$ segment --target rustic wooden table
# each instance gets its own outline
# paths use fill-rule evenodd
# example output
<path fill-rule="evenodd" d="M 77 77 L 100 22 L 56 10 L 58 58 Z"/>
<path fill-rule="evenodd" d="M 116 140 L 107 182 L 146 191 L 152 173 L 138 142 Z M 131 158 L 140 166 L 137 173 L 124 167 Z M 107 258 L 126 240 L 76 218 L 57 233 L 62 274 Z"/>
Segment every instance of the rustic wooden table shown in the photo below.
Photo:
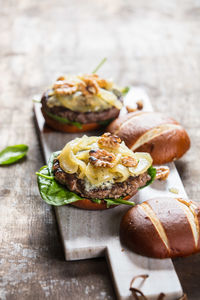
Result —
<path fill-rule="evenodd" d="M 190 134 L 192 146 L 186 156 L 176 163 L 189 197 L 197 201 L 200 193 L 199 181 L 200 177 L 200 100 L 200 0 L 180 1 L 171 0 L 167 1 L 99 0 L 73 0 L 49 0 L 37 1 L 25 0 L 15 1 L 2 1 L 0 11 L 0 72 L 1 76 L 0 83 L 0 117 L 1 147 L 25 142 L 30 148 L 27 159 L 16 165 L 1 168 L 0 213 L 1 246 L 0 251 L 0 299 L 50 299 L 99 300 L 116 299 L 107 265 L 104 259 L 69 262 L 64 262 L 64 256 L 53 209 L 42 201 L 39 195 L 34 173 L 44 163 L 34 123 L 32 108 L 32 96 L 42 92 L 59 75 L 69 73 L 90 72 L 103 57 L 109 57 L 101 72 L 112 77 L 123 86 L 129 84 L 143 86 L 151 97 L 155 109 L 167 113 L 181 121 Z M 188 258 L 173 260 L 183 288 L 191 300 L 200 300 L 200 255 L 195 255 Z"/>

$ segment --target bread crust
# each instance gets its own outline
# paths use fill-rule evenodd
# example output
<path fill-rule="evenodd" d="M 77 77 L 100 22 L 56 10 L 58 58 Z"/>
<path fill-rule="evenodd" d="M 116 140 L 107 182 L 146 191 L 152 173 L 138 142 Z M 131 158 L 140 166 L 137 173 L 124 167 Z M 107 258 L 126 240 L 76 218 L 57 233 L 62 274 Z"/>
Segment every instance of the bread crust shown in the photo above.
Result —
<path fill-rule="evenodd" d="M 182 157 L 185 152 L 190 148 L 190 140 L 188 135 L 184 128 L 175 120 L 160 113 L 150 112 L 141 112 L 139 113 L 131 113 L 115 120 L 108 126 L 107 131 L 118 135 L 126 144 L 129 148 L 133 148 L 134 152 L 146 152 L 150 153 L 153 159 L 153 164 L 164 164 L 172 161 Z M 135 148 L 134 146 L 138 140 L 145 134 L 150 131 L 165 125 L 169 125 L 169 128 L 165 130 L 156 136 L 149 139 L 148 141 L 144 141 L 143 144 Z"/>
<path fill-rule="evenodd" d="M 196 246 L 191 224 L 189 221 L 188 215 L 183 208 L 179 199 L 169 198 L 154 198 L 144 202 L 147 204 L 156 216 L 165 232 L 167 239 L 167 247 L 158 233 L 159 230 L 155 228 L 155 224 L 151 221 L 151 217 L 142 209 L 142 205 L 138 205 L 130 209 L 124 216 L 121 222 L 120 229 L 120 237 L 123 244 L 124 244 L 133 251 L 141 255 L 156 258 L 163 258 L 183 256 L 187 256 L 200 251 L 200 234 L 198 230 L 198 242 Z M 200 205 L 192 201 L 185 200 L 185 202 L 196 206 L 195 211 L 199 227 L 200 221 Z M 185 205 L 187 212 L 187 206 Z"/>
<path fill-rule="evenodd" d="M 94 123 L 82 124 L 82 128 L 79 128 L 73 125 L 65 124 L 59 122 L 48 116 L 43 108 L 41 108 L 41 110 L 47 125 L 57 131 L 72 133 L 85 132 L 95 130 L 101 127 L 100 126 L 98 123 Z"/>

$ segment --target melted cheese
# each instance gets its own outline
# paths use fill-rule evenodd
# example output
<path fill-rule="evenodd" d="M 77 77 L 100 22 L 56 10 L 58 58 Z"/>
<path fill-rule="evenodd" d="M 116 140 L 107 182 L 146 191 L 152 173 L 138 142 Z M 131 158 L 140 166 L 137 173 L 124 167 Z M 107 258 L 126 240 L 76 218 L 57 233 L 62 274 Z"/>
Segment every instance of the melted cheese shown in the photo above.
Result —
<path fill-rule="evenodd" d="M 122 103 L 118 99 L 114 92 L 115 87 L 113 83 L 105 80 L 106 84 L 106 88 L 98 88 L 98 94 L 92 94 L 84 95 L 79 89 L 75 92 L 71 94 L 66 95 L 55 94 L 48 98 L 47 104 L 49 107 L 58 106 L 62 106 L 73 111 L 82 112 L 96 112 L 105 110 L 115 106 L 119 111 L 122 107 Z M 73 85 L 78 87 L 78 84 L 82 83 L 84 84 L 82 76 L 66 76 L 65 79 Z"/>
<path fill-rule="evenodd" d="M 70 174 L 77 173 L 79 178 L 87 180 L 91 185 L 99 186 L 106 182 L 112 182 L 112 183 L 125 181 L 130 176 L 137 176 L 147 171 L 147 170 L 152 164 L 152 159 L 149 153 L 134 153 L 122 142 L 117 149 L 112 149 L 112 153 L 115 154 L 114 166 L 112 168 L 104 167 L 96 167 L 89 162 L 89 150 L 99 150 L 98 141 L 100 137 L 90 137 L 84 136 L 81 138 L 77 138 L 67 143 L 58 158 L 61 167 L 65 172 Z M 138 163 L 136 167 L 126 167 L 121 163 L 121 159 L 128 156 L 130 156 L 138 160 Z"/>

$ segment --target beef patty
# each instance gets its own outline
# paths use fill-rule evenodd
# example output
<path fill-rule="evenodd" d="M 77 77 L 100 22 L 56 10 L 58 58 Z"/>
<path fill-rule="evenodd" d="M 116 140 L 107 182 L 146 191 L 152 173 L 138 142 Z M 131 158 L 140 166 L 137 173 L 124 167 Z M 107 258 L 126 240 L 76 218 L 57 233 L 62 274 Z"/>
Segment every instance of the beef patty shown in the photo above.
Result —
<path fill-rule="evenodd" d="M 108 120 L 117 118 L 119 114 L 120 110 L 115 107 L 101 111 L 97 112 L 87 112 L 85 113 L 73 111 L 64 107 L 65 106 L 55 106 L 50 108 L 47 104 L 49 91 L 48 91 L 43 94 L 41 101 L 43 107 L 47 113 L 49 112 L 53 114 L 69 120 L 69 121 L 82 123 L 83 124 L 91 123 L 95 123 Z M 118 92 L 116 90 L 115 93 L 118 99 L 122 102 L 122 98 L 120 93 L 116 93 Z"/>
<path fill-rule="evenodd" d="M 132 196 L 136 193 L 139 188 L 145 185 L 147 181 L 151 179 L 147 172 L 135 177 L 131 176 L 124 182 L 117 182 L 110 187 L 106 187 L 100 188 L 100 187 L 88 190 L 86 190 L 85 181 L 81 179 L 77 178 L 76 174 L 68 174 L 61 168 L 57 159 L 55 159 L 53 165 L 53 172 L 56 180 L 60 183 L 66 186 L 69 190 L 78 194 L 82 197 L 89 199 L 101 199 L 114 198 L 116 199 L 120 197 L 124 197 L 128 195 Z"/>

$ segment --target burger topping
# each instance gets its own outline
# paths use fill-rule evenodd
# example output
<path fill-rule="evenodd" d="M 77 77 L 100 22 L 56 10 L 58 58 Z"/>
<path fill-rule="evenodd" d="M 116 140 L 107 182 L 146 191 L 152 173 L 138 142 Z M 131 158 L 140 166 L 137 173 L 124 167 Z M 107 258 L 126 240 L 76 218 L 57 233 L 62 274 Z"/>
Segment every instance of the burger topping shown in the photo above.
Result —
<path fill-rule="evenodd" d="M 121 162 L 122 160 L 122 165 L 124 165 L 126 167 L 136 167 L 138 163 L 138 162 L 134 157 L 128 156 L 123 158 L 122 158 Z"/>
<path fill-rule="evenodd" d="M 156 179 L 161 180 L 163 181 L 167 179 L 170 173 L 170 171 L 169 167 L 165 166 L 159 166 L 161 167 L 156 167 Z"/>
<path fill-rule="evenodd" d="M 89 161 L 96 167 L 101 167 L 105 168 L 108 167 L 110 168 L 114 166 L 114 164 L 112 163 L 115 159 L 115 155 L 114 154 L 109 152 L 105 150 L 101 150 L 100 149 L 96 150 L 90 150 L 89 155 Z"/>
<path fill-rule="evenodd" d="M 59 77 L 53 86 L 53 89 L 55 93 L 55 94 L 60 95 L 70 95 L 76 92 L 77 91 L 77 87 L 68 81 L 63 79 L 62 78 L 64 77 L 60 77 L 60 79 Z"/>
<path fill-rule="evenodd" d="M 102 148 L 104 148 L 117 149 L 119 146 L 121 142 L 121 140 L 118 136 L 114 135 L 113 135 L 110 133 L 104 133 L 100 138 L 98 141 L 98 145 Z"/>
<path fill-rule="evenodd" d="M 115 107 L 120 110 L 122 108 L 122 104 L 120 100 L 118 95 L 121 94 L 119 90 L 117 90 L 112 82 L 101 78 L 96 74 L 86 74 L 84 75 L 59 77 L 52 87 L 51 95 L 48 99 L 47 105 L 50 107 L 57 106 L 62 106 L 69 109 L 73 111 L 82 112 L 102 111 L 110 108 Z"/>
<path fill-rule="evenodd" d="M 149 153 L 134 153 L 116 136 L 112 136 L 109 134 L 105 134 L 100 137 L 90 137 L 84 136 L 81 138 L 77 138 L 67 143 L 63 150 L 57 158 L 60 166 L 62 170 L 69 174 L 76 174 L 77 178 L 89 181 L 91 185 L 98 187 L 104 183 L 109 182 L 113 184 L 117 182 L 125 182 L 130 176 L 135 177 L 147 171 L 152 164 L 152 159 Z"/>

